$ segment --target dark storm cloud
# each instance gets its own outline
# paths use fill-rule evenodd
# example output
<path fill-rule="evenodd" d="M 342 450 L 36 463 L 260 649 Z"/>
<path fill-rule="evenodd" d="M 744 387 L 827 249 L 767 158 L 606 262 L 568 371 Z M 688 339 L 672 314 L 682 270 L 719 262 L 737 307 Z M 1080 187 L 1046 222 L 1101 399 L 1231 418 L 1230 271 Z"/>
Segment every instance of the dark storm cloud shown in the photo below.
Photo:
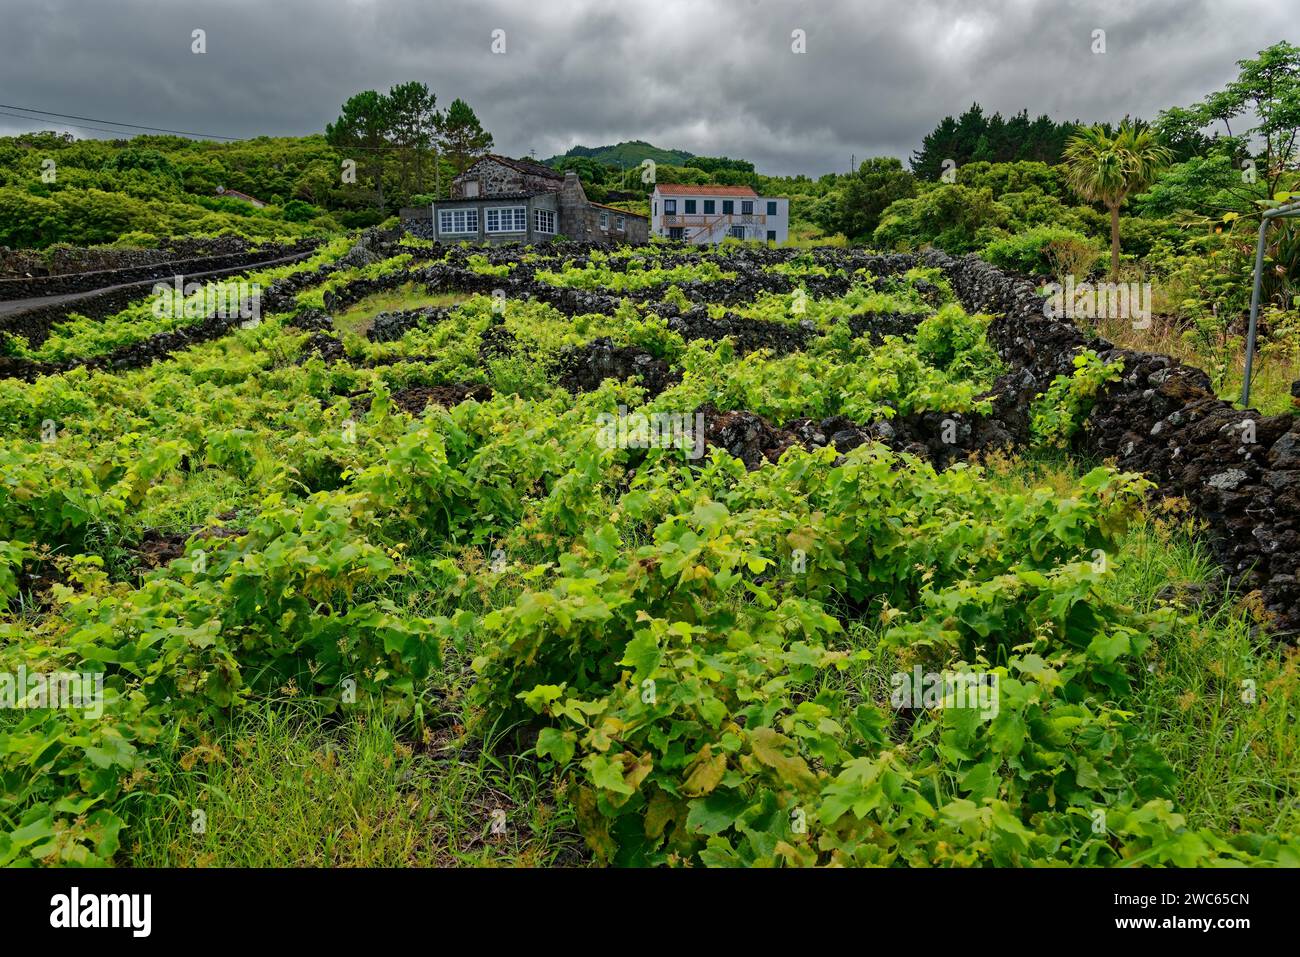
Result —
<path fill-rule="evenodd" d="M 1058 119 L 1115 120 L 1127 113 L 1151 119 L 1160 108 L 1190 103 L 1234 76 L 1234 62 L 1282 39 L 1296 40 L 1282 4 L 1274 0 L 1149 0 L 1145 2 L 1014 0 L 803 0 L 490 0 L 483 2 L 424 0 L 154 0 L 46 0 L 38 4 L 0 0 L 0 103 L 229 136 L 308 133 L 322 129 L 350 93 L 417 78 L 429 84 L 443 104 L 460 95 L 473 105 L 503 152 L 549 156 L 576 144 L 597 145 L 635 138 L 702 154 L 746 157 L 773 174 L 846 169 L 852 155 L 908 155 L 941 117 L 979 101 L 987 110 L 1045 112 Z M 33 128 L 33 124 L 0 115 L 0 134 Z M 207 31 L 207 54 L 191 53 L 192 30 Z M 1093 30 L 1106 30 L 1106 53 L 1093 54 Z M 504 30 L 506 53 L 491 52 L 493 30 Z M 791 52 L 794 30 L 805 33 L 807 53 Z"/>

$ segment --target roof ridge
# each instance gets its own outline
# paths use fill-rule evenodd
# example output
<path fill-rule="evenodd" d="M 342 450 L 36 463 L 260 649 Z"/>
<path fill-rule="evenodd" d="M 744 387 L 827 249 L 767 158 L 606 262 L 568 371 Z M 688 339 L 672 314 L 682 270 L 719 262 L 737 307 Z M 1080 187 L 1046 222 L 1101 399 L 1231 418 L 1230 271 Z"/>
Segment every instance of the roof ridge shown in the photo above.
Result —
<path fill-rule="evenodd" d="M 565 177 L 563 173 L 535 160 L 516 159 L 502 154 L 488 153 L 482 158 L 489 158 L 522 172 L 561 180 Z"/>
<path fill-rule="evenodd" d="M 755 197 L 759 195 L 752 186 L 743 185 L 658 183 L 655 188 L 662 193 L 670 192 L 725 195 L 751 195 Z"/>

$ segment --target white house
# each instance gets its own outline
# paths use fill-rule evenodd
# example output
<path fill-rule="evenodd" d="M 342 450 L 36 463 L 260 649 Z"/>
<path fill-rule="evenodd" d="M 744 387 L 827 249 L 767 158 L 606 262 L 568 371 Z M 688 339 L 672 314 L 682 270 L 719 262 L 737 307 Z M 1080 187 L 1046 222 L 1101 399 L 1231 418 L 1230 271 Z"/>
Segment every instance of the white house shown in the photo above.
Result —
<path fill-rule="evenodd" d="M 749 186 L 657 184 L 650 198 L 650 234 L 700 244 L 718 242 L 729 237 L 747 240 L 786 242 L 788 238 L 789 216 L 789 200 L 784 198 L 762 198 Z"/>

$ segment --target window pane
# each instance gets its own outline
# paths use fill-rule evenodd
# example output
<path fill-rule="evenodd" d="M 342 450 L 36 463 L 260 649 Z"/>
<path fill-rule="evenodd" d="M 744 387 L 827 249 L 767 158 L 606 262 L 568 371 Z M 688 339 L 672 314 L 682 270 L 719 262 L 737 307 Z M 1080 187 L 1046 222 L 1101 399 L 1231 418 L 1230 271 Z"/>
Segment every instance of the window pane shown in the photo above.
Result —
<path fill-rule="evenodd" d="M 684 210 L 685 214 L 695 214 L 697 211 L 696 207 L 697 205 L 695 200 L 685 200 L 684 203 L 685 208 Z"/>
<path fill-rule="evenodd" d="M 773 216 L 777 215 L 777 203 L 774 201 L 767 201 L 767 215 Z"/>
<path fill-rule="evenodd" d="M 703 212 L 706 214 L 714 214 L 716 210 L 716 201 L 712 200 L 703 200 Z"/>

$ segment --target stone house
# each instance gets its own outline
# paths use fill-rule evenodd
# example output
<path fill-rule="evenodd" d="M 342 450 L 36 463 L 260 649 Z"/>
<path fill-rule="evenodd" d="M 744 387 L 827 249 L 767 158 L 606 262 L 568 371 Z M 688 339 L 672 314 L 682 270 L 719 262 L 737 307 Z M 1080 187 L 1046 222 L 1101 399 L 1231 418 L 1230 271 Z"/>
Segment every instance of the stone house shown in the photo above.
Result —
<path fill-rule="evenodd" d="M 589 201 L 576 172 L 560 172 L 537 162 L 487 154 L 451 181 L 451 198 L 434 202 L 429 210 L 404 209 L 401 214 L 409 229 L 414 222 L 417 232 L 441 242 L 546 242 L 561 236 L 574 240 L 625 243 L 647 242 L 649 234 L 649 218 Z"/>

